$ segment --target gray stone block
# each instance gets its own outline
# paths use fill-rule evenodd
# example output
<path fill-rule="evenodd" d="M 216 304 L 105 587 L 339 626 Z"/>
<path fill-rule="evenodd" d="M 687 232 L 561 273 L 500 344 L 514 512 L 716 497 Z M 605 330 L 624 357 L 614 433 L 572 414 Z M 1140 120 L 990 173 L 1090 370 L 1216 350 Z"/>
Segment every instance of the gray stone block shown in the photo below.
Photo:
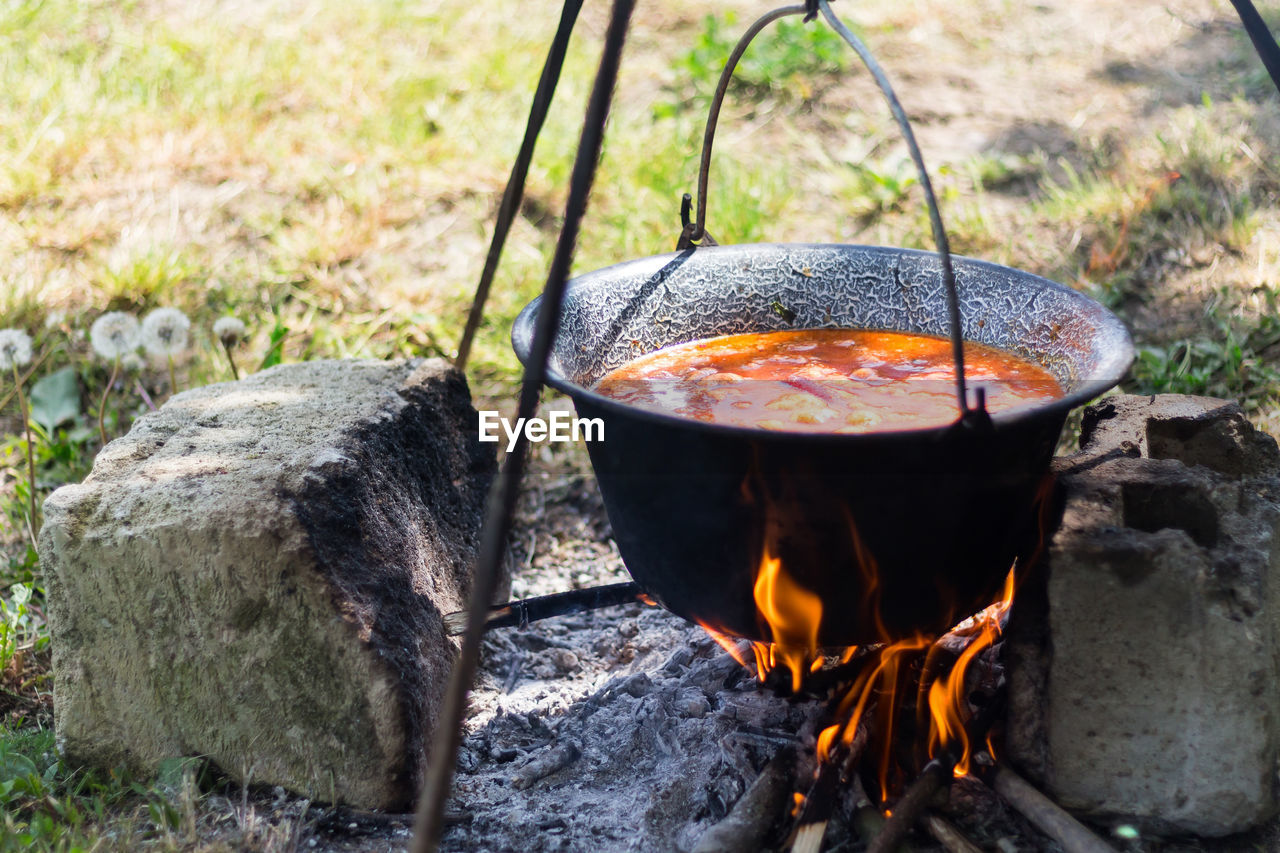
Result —
<path fill-rule="evenodd" d="M 1274 439 L 1255 431 L 1235 404 L 1205 398 L 1120 396 L 1086 410 L 1081 452 L 1056 462 L 1062 509 L 1061 522 L 1048 544 L 1047 560 L 1018 594 L 1006 648 L 1011 685 L 1007 746 L 1011 758 L 1063 806 L 1098 820 L 1131 820 L 1154 830 L 1218 836 L 1244 830 L 1275 815 L 1280 732 L 1280 458 Z"/>
<path fill-rule="evenodd" d="M 172 756 L 205 755 L 234 778 L 287 787 L 315 798 L 373 808 L 402 808 L 413 799 L 428 757 L 424 754 L 456 648 L 444 632 L 440 615 L 464 607 L 487 490 L 496 466 L 491 445 L 480 444 L 465 379 L 443 361 L 329 361 L 277 367 L 246 379 L 180 393 L 101 451 L 86 482 L 58 489 L 46 502 L 40 550 L 48 581 L 57 739 L 70 763 L 149 770 Z"/>

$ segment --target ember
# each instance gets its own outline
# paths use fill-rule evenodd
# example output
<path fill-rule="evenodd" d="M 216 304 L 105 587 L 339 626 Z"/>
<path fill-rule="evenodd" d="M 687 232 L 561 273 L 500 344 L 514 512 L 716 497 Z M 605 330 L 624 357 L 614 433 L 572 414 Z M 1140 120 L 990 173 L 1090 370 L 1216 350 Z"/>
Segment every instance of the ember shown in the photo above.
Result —
<path fill-rule="evenodd" d="M 772 637 L 772 643 L 753 641 L 754 668 L 724 633 L 702 622 L 711 636 L 762 683 L 782 692 L 829 698 L 828 719 L 816 736 L 814 777 L 806 793 L 795 793 L 793 850 L 817 850 L 821 844 L 839 783 L 857 783 L 872 796 L 886 817 L 894 814 L 889 805 L 903 804 L 898 822 L 910 826 L 921 802 L 947 777 L 964 778 L 971 773 L 980 750 L 995 755 L 987 733 L 993 721 L 1003 674 L 995 645 L 1000 642 L 1018 578 L 1016 559 L 1007 574 L 998 600 L 939 636 L 918 631 L 896 636 L 882 618 L 880 594 L 883 588 L 880 566 L 863 542 L 852 517 L 845 515 L 865 599 L 856 613 L 825 612 L 823 599 L 794 576 L 778 554 L 794 508 L 785 500 L 788 485 L 773 493 L 758 473 L 743 482 L 743 497 L 764 502 L 767 520 L 753 589 L 761 636 Z M 856 619 L 873 625 L 879 643 L 826 650 L 818 645 L 824 619 Z M 927 793 L 904 790 L 917 777 L 926 781 Z M 1048 480 L 1037 495 L 1037 505 L 1047 507 Z"/>
<path fill-rule="evenodd" d="M 818 735 L 817 754 L 825 765 L 847 760 L 869 710 L 874 711 L 875 721 L 868 726 L 876 732 L 876 780 L 882 803 L 886 803 L 900 790 L 903 773 L 894 763 L 894 734 L 904 713 L 914 707 L 928 760 L 950 751 L 956 777 L 969 774 L 976 749 L 966 729 L 970 700 L 967 689 L 973 664 L 999 640 L 1013 599 L 1016 574 L 1011 568 L 1000 600 L 959 624 L 941 638 L 919 635 L 896 641 L 886 636 L 883 643 L 867 648 L 847 647 L 829 658 L 844 669 L 856 662 L 857 669 L 845 686 L 836 689 L 835 720 Z M 805 689 L 807 676 L 823 671 L 827 659 L 819 655 L 816 640 L 822 613 L 821 601 L 791 578 L 779 560 L 766 551 L 756 582 L 756 599 L 760 614 L 774 634 L 773 644 L 753 643 L 757 678 L 766 683 L 774 671 L 782 672 L 796 694 Z M 745 663 L 724 636 L 708 628 L 719 643 Z"/>

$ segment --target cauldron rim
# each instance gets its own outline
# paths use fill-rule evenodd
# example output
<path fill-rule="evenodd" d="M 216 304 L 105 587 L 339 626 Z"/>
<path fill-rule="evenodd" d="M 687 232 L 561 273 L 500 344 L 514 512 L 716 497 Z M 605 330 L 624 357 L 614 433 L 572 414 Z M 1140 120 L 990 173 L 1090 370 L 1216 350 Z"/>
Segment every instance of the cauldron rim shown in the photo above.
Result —
<path fill-rule="evenodd" d="M 1096 315 L 1098 329 L 1110 350 L 1100 367 L 1101 376 L 1084 379 L 1060 398 L 1046 404 L 1023 406 L 990 414 L 997 431 L 1060 416 L 1100 395 L 1121 382 L 1135 358 L 1130 335 L 1121 321 L 1099 303 L 1075 289 L 1027 271 L 953 253 L 953 264 L 976 270 L 986 269 L 1016 276 L 1038 286 L 1065 294 Z M 709 422 L 629 405 L 569 379 L 556 369 L 554 354 L 547 365 L 546 384 L 568 395 L 577 402 L 581 400 L 604 412 L 706 433 L 777 442 L 858 444 L 864 442 L 940 440 L 954 429 L 955 423 L 932 427 L 870 431 L 854 433 L 777 431 L 747 426 Z M 933 251 L 863 244 L 766 242 L 704 247 L 623 261 L 575 276 L 568 282 L 566 293 L 578 287 L 590 287 L 596 279 L 614 276 L 632 266 L 648 266 L 677 259 L 681 254 L 744 254 L 759 251 L 845 250 L 898 257 L 939 258 Z M 543 296 L 539 295 L 526 305 L 513 323 L 511 334 L 512 347 L 522 364 L 527 361 Z M 860 328 L 889 331 L 909 331 L 901 329 L 875 329 L 834 324 L 822 326 L 795 326 L 795 330 L 829 328 Z"/>

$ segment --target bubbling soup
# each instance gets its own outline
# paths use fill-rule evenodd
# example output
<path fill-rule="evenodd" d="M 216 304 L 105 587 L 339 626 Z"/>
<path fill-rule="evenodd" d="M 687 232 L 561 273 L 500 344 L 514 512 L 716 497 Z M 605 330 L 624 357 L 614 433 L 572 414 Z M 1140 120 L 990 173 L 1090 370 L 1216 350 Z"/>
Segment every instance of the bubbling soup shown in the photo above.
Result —
<path fill-rule="evenodd" d="M 680 344 L 651 352 L 604 375 L 594 387 L 598 393 L 640 408 L 705 421 L 777 431 L 847 433 L 939 427 L 952 423 L 958 418 L 950 340 L 939 337 L 888 331 L 809 329 L 723 336 Z M 1064 396 L 1061 386 L 1044 368 L 1018 356 L 977 343 L 965 342 L 965 376 L 970 388 L 985 388 L 987 410 L 992 413 L 1051 401 Z"/>

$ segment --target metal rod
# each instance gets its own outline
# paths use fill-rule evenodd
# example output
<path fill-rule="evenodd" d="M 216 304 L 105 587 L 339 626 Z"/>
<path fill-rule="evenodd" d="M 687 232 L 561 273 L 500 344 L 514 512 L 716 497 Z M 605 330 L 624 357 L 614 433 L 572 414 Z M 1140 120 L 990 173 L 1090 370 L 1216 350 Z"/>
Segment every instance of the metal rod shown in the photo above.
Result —
<path fill-rule="evenodd" d="M 679 249 L 700 242 L 706 234 L 705 229 L 709 172 L 714 137 L 722 104 L 738 62 L 753 39 L 769 24 L 785 16 L 809 13 L 805 5 L 799 5 L 779 8 L 767 13 L 752 24 L 736 45 L 729 57 L 720 77 L 711 102 L 704 134 L 699 170 L 696 220 L 684 229 Z"/>
<path fill-rule="evenodd" d="M 1280 90 L 1280 47 L 1268 29 L 1265 22 L 1257 11 L 1251 0 L 1231 0 L 1231 1 L 1247 32 L 1274 85 Z"/>
<path fill-rule="evenodd" d="M 948 300 L 950 334 L 956 375 L 956 395 L 962 418 L 970 412 L 966 392 L 963 343 L 958 298 L 948 239 L 942 221 L 939 208 L 924 161 L 908 119 L 887 77 L 863 42 L 840 21 L 831 10 L 828 0 L 818 0 L 818 5 L 827 22 L 857 54 L 878 85 L 903 136 L 916 169 L 928 208 L 934 240 L 942 262 L 943 280 Z"/>
<path fill-rule="evenodd" d="M 570 37 L 584 0 L 565 0 L 558 28 L 546 59 L 534 96 L 524 136 L 501 201 L 493 234 L 483 271 L 473 299 L 454 363 L 459 370 L 465 370 L 475 335 L 482 320 L 485 306 L 509 232 L 520 206 L 528 173 L 538 137 L 544 124 L 564 62 Z"/>
<path fill-rule="evenodd" d="M 486 630 L 504 627 L 522 627 L 534 621 L 630 603 L 638 602 L 645 594 L 638 583 L 624 582 L 523 599 L 489 608 L 484 626 Z M 469 611 L 459 611 L 443 616 L 447 634 L 456 635 L 464 633 L 468 623 Z"/>
<path fill-rule="evenodd" d="M 486 612 L 494 596 L 527 455 L 527 441 L 522 431 L 506 460 L 501 473 L 490 492 L 469 606 L 470 620 L 458 659 L 454 664 L 429 754 L 427 771 L 416 814 L 413 853 L 432 853 L 438 846 L 443 826 L 444 805 L 451 786 L 467 696 L 477 668 Z M 598 164 L 608 112 L 635 0 L 615 0 L 599 68 L 591 93 L 571 177 L 564 222 L 547 278 L 519 400 L 518 417 L 531 417 L 535 411 L 546 372 L 546 364 L 558 327 L 560 310 L 580 226 Z"/>

